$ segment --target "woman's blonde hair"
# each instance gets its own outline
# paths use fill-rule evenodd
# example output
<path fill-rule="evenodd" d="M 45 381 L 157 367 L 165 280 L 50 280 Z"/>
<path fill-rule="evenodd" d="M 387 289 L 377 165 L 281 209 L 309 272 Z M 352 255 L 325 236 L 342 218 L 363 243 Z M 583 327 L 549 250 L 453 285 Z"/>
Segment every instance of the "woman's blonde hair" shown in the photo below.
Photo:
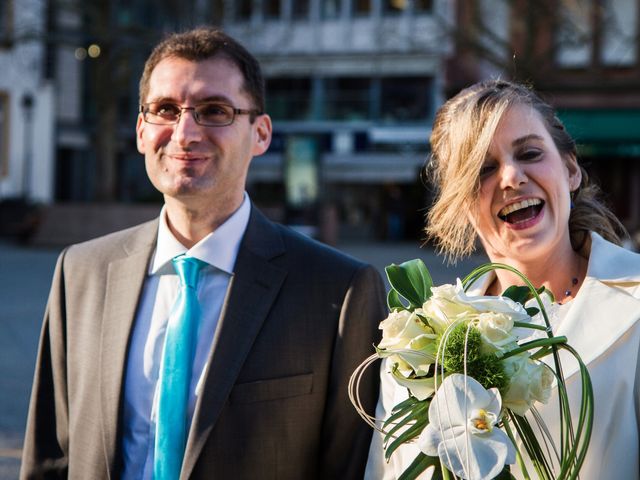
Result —
<path fill-rule="evenodd" d="M 520 104 L 528 105 L 539 113 L 562 158 L 577 157 L 576 145 L 552 107 L 526 86 L 502 80 L 492 80 L 478 83 L 462 91 L 443 105 L 436 115 L 430 140 L 431 154 L 427 170 L 428 178 L 436 189 L 436 199 L 427 216 L 426 233 L 436 244 L 440 252 L 445 254 L 450 261 L 455 261 L 473 252 L 476 244 L 476 232 L 468 217 L 468 212 L 474 213 L 480 187 L 479 174 L 501 118 L 510 106 Z M 600 189 L 591 183 L 585 170 L 581 166 L 582 184 L 572 193 L 573 203 L 569 221 L 569 228 L 573 249 L 580 250 L 584 244 L 590 231 L 595 231 L 608 240 L 618 244 L 626 233 L 620 221 L 599 201 Z"/>

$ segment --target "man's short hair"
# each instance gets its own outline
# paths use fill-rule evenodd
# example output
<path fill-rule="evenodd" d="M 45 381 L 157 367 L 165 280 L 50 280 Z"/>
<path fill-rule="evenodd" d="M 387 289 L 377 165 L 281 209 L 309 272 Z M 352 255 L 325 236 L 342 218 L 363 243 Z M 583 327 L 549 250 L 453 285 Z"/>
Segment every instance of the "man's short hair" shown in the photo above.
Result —
<path fill-rule="evenodd" d="M 216 57 L 223 57 L 235 64 L 242 74 L 244 79 L 243 89 L 249 96 L 253 103 L 252 107 L 262 113 L 265 109 L 265 93 L 264 80 L 259 63 L 253 55 L 237 41 L 219 29 L 203 27 L 179 33 L 173 33 L 167 37 L 153 49 L 145 64 L 139 87 L 139 99 L 141 104 L 146 101 L 149 89 L 150 76 L 159 62 L 168 57 L 176 57 L 195 62 L 204 61 Z"/>

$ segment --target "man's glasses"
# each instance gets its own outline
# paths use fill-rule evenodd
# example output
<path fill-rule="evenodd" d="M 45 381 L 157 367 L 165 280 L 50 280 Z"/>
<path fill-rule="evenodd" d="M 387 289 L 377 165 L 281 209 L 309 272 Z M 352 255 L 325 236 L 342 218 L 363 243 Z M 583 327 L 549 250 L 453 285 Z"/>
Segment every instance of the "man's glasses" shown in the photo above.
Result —
<path fill-rule="evenodd" d="M 196 123 L 203 126 L 220 127 L 229 125 L 234 122 L 236 115 L 241 115 L 243 114 L 255 116 L 262 114 L 257 110 L 248 110 L 236 108 L 230 105 L 212 102 L 199 104 L 193 107 L 182 107 L 174 103 L 164 102 L 152 102 L 140 105 L 139 111 L 143 114 L 145 122 L 157 125 L 173 125 L 178 123 L 184 111 L 191 111 Z"/>

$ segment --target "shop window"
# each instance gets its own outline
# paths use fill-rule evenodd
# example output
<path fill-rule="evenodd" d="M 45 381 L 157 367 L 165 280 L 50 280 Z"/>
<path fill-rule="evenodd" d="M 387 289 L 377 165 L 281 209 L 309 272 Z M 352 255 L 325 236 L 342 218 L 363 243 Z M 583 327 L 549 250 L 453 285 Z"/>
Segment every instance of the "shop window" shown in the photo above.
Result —
<path fill-rule="evenodd" d="M 347 78 L 333 78 L 325 80 L 325 118 L 332 120 L 365 120 L 370 118 L 370 103 L 371 78 L 345 77 Z"/>
<path fill-rule="evenodd" d="M 432 101 L 433 95 L 433 81 L 431 77 L 388 77 L 381 79 L 380 118 L 385 121 L 402 121 L 406 122 L 417 121 L 424 121 L 430 117 L 433 109 Z"/>
<path fill-rule="evenodd" d="M 0 92 L 0 179 L 8 175 L 8 145 L 9 123 L 9 98 L 7 94 L 3 92 Z"/>
<path fill-rule="evenodd" d="M 311 80 L 308 78 L 271 78 L 266 80 L 266 87 L 267 111 L 272 118 L 279 120 L 293 120 L 310 119 L 311 115 Z"/>

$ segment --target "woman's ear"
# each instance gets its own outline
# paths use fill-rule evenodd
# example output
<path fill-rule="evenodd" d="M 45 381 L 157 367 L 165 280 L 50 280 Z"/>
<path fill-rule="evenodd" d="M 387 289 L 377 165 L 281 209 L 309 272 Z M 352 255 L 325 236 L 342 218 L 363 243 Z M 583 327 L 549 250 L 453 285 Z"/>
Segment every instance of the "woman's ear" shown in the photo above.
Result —
<path fill-rule="evenodd" d="M 570 154 L 566 156 L 564 161 L 568 171 L 568 176 L 569 188 L 572 192 L 578 189 L 581 183 L 582 177 L 582 171 L 574 154 Z"/>

